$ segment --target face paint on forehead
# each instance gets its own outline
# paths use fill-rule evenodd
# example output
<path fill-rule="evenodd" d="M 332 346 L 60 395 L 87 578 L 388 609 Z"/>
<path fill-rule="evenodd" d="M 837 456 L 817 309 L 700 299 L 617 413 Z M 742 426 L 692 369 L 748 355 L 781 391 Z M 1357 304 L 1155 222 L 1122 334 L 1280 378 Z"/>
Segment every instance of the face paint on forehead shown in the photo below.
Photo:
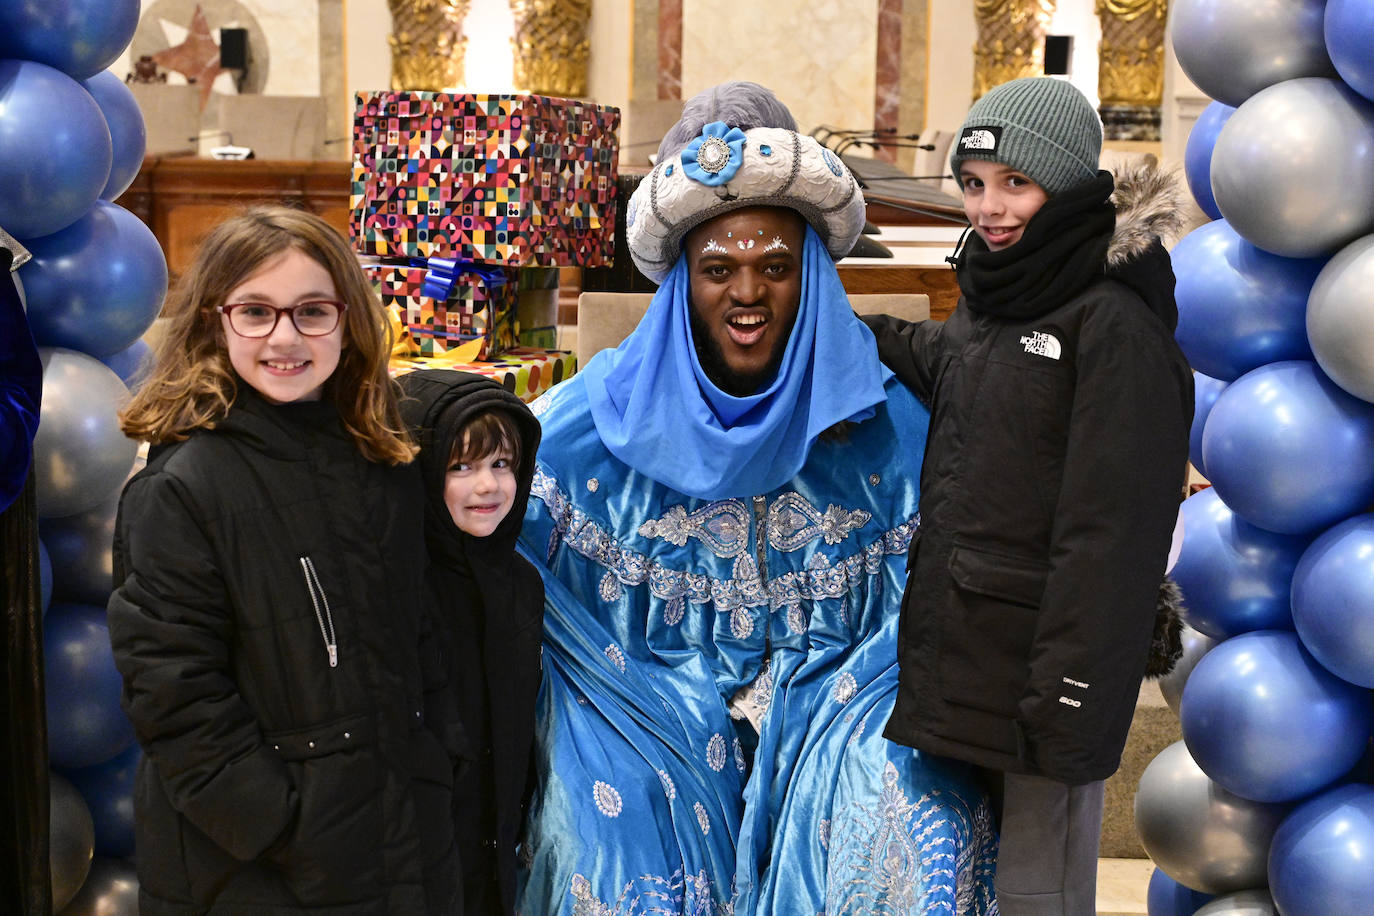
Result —
<path fill-rule="evenodd" d="M 728 250 L 714 239 L 710 239 L 701 250 L 701 255 L 705 255 L 714 253 L 721 254 L 726 254 Z"/>
<path fill-rule="evenodd" d="M 762 250 L 766 253 L 776 250 L 783 251 L 791 251 L 790 247 L 778 236 L 774 236 L 770 242 Z"/>

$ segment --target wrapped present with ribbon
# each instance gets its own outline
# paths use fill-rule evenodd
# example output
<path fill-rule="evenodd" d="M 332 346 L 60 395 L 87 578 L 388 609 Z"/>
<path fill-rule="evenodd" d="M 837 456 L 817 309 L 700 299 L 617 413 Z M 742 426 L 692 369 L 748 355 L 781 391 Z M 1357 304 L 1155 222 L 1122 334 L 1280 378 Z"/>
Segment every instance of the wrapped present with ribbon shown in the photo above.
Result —
<path fill-rule="evenodd" d="M 354 120 L 350 228 L 353 245 L 360 254 L 391 258 L 440 258 L 516 267 L 603 266 L 611 263 L 616 216 L 619 110 L 582 101 L 525 94 L 471 94 L 432 92 L 385 91 L 357 94 Z"/>
<path fill-rule="evenodd" d="M 518 269 L 442 258 L 411 258 L 398 261 L 391 259 L 363 259 L 364 270 L 376 281 L 383 303 L 396 317 L 400 332 L 394 355 L 430 357 L 458 351 L 464 360 L 492 360 L 517 343 Z"/>
<path fill-rule="evenodd" d="M 576 356 L 570 351 L 529 347 L 513 347 L 496 360 L 484 361 L 473 358 L 465 359 L 458 350 L 430 357 L 393 357 L 389 365 L 389 372 L 394 376 L 418 369 L 433 368 L 453 369 L 484 375 L 498 381 L 508 390 L 527 402 L 532 401 L 556 384 L 573 375 L 577 370 Z"/>

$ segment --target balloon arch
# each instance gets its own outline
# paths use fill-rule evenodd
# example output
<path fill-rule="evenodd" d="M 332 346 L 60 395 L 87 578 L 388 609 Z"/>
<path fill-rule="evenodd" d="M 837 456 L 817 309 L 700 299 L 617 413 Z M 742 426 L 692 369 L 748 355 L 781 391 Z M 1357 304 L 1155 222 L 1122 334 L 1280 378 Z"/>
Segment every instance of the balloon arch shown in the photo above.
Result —
<path fill-rule="evenodd" d="M 111 589 L 113 520 L 120 488 L 135 468 L 137 445 L 122 434 L 116 418 L 148 350 L 141 340 L 161 308 L 169 284 L 166 262 L 155 236 L 137 217 L 112 202 L 131 185 L 143 161 L 147 134 L 138 106 L 121 78 L 106 70 L 128 46 L 139 20 L 140 0 L 19 0 L 7 3 L 0 43 L 0 225 L 34 255 L 16 274 L 43 365 L 43 402 L 33 456 L 39 519 L 44 657 L 50 764 L 50 867 L 53 911 L 65 915 L 133 916 L 138 910 L 138 887 L 133 867 L 132 785 L 140 751 L 120 706 L 121 684 L 109 643 L 104 606 Z"/>
<path fill-rule="evenodd" d="M 1183 740 L 1160 752 L 1141 777 L 1134 808 L 1142 842 L 1157 867 L 1148 890 L 1150 916 L 1214 916 L 1274 913 L 1297 916 L 1368 912 L 1374 897 L 1374 753 L 1374 379 L 1374 0 L 1177 0 L 1171 6 L 1173 45 L 1183 71 L 1212 99 L 1189 136 L 1184 166 L 1189 188 L 1210 221 L 1183 238 L 1173 251 L 1179 311 L 1178 339 L 1197 374 L 1191 461 L 1213 485 L 1187 498 L 1181 509 L 1185 534 L 1174 573 L 1189 609 L 1183 659 L 1161 687 L 1182 722 Z"/>

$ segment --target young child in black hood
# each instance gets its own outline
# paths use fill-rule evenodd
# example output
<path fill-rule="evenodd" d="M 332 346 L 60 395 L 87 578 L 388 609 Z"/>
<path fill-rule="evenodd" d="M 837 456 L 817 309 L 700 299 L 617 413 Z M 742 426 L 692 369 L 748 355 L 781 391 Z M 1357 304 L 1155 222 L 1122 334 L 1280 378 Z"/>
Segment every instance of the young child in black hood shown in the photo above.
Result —
<path fill-rule="evenodd" d="M 1095 875 L 1105 779 L 1117 768 L 1152 642 L 1158 596 L 1184 481 L 1193 401 L 1191 373 L 1173 337 L 1177 317 L 1170 260 L 1157 236 L 1177 227 L 1178 209 L 1169 178 L 1147 169 L 1127 181 L 1097 169 L 1103 131 L 1091 103 L 1066 81 L 1043 77 L 1016 80 L 992 89 L 972 107 L 950 155 L 972 231 L 953 264 L 963 297 L 947 322 L 870 319 L 882 358 L 932 409 L 920 484 L 920 526 L 911 546 L 899 631 L 900 692 L 884 733 L 890 740 L 981 766 L 1000 808 L 1001 830 L 996 886 L 1002 916 L 1095 913 Z"/>
<path fill-rule="evenodd" d="M 490 378 L 449 370 L 422 370 L 401 376 L 403 417 L 422 448 L 419 459 L 426 489 L 425 530 L 437 607 L 436 619 L 461 720 L 472 747 L 473 763 L 456 774 L 453 813 L 462 863 L 464 916 L 513 915 L 517 843 L 528 795 L 535 701 L 539 685 L 544 591 L 537 571 L 514 551 L 529 495 L 541 427 L 524 403 Z"/>

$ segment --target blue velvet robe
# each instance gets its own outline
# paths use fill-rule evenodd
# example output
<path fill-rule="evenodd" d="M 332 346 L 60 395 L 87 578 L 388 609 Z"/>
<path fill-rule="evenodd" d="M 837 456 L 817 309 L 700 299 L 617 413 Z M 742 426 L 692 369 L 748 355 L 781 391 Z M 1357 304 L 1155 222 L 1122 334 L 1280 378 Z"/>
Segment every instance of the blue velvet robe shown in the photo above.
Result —
<path fill-rule="evenodd" d="M 705 501 L 684 496 L 622 464 L 601 445 L 577 375 L 534 405 L 545 429 L 521 546 L 546 579 L 544 671 L 536 738 L 538 781 L 524 845 L 520 912 L 527 914 L 781 914 L 994 913 L 995 836 L 984 799 L 962 764 L 931 758 L 881 737 L 897 687 L 897 622 L 908 545 L 917 522 L 917 483 L 929 414 L 911 394 L 894 381 L 872 420 L 849 427 L 845 440 L 816 442 L 801 473 L 780 489 L 748 499 Z"/>

